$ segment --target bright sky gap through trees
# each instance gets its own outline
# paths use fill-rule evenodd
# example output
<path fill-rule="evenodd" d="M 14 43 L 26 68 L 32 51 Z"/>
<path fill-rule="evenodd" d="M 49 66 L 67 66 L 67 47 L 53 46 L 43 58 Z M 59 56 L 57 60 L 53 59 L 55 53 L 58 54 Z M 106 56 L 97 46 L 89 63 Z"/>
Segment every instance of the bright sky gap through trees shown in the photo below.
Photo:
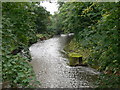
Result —
<path fill-rule="evenodd" d="M 45 2 L 41 2 L 40 5 L 44 7 L 46 10 L 50 12 L 50 14 L 54 15 L 54 13 L 58 11 L 58 6 L 57 2 L 53 2 L 43 1 Z"/>

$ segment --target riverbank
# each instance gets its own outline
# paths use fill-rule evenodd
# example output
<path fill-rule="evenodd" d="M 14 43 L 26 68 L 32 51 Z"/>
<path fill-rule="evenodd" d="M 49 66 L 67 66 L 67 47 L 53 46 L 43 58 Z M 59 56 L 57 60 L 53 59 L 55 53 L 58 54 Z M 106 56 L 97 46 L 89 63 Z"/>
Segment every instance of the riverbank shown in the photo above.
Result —
<path fill-rule="evenodd" d="M 87 48 L 83 48 L 80 43 L 81 42 L 78 42 L 74 39 L 72 39 L 70 43 L 69 43 L 65 46 L 64 51 L 67 53 L 65 54 L 76 53 L 79 55 L 82 55 L 82 59 L 83 58 L 81 63 L 86 65 L 87 63 L 87 66 L 91 67 L 97 70 L 98 71 L 102 72 L 101 73 L 95 83 L 96 84 L 97 84 L 99 88 L 120 88 L 120 81 L 119 83 L 120 79 L 120 76 L 119 71 L 115 73 L 114 74 L 111 70 L 107 69 L 109 70 L 104 70 L 100 69 L 104 67 L 102 66 L 101 66 L 100 62 L 94 60 L 94 59 L 92 60 L 90 59 L 96 57 L 94 56 L 93 55 L 93 51 L 91 49 Z M 72 64 L 75 66 L 76 66 L 76 64 Z M 82 65 L 77 65 L 80 66 Z M 69 61 L 70 63 L 70 60 Z"/>
<path fill-rule="evenodd" d="M 40 39 L 41 41 L 46 40 L 54 36 L 52 35 L 54 34 L 36 34 L 36 36 L 39 42 Z"/>
<path fill-rule="evenodd" d="M 96 64 L 91 64 L 91 61 L 90 63 L 88 59 L 91 55 L 91 50 L 90 49 L 86 49 L 82 47 L 81 46 L 79 42 L 78 42 L 74 39 L 72 39 L 70 43 L 69 43 L 65 46 L 64 51 L 66 51 L 67 54 L 75 53 L 81 56 L 82 56 L 82 64 L 86 64 L 91 67 L 97 70 L 99 69 L 99 68 L 98 64 L 94 63 Z"/>

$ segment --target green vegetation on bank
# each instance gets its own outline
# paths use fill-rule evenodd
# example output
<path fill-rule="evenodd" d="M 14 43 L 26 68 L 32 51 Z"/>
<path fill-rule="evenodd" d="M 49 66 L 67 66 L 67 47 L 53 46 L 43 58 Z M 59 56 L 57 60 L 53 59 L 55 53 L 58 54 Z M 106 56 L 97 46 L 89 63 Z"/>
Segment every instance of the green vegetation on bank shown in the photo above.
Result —
<path fill-rule="evenodd" d="M 29 48 L 33 43 L 37 42 L 38 37 L 35 35 L 43 32 L 41 31 L 46 31 L 46 28 L 45 23 L 47 23 L 47 21 L 49 14 L 43 7 L 39 6 L 40 3 L 24 2 L 3 2 L 2 5 L 2 26 L 3 24 L 2 31 L 2 77 L 3 87 L 19 88 L 20 87 L 38 87 L 39 83 L 36 79 L 35 76 L 35 72 L 34 74 L 33 68 L 29 62 L 30 60 L 31 62 L 31 58 L 29 54 Z"/>
<path fill-rule="evenodd" d="M 75 57 L 79 57 L 77 58 L 82 57 L 82 60 L 80 65 L 83 64 L 83 65 L 87 65 L 88 63 L 88 58 L 90 55 L 90 50 L 88 49 L 82 48 L 78 42 L 74 39 L 73 38 L 69 44 L 65 46 L 64 50 L 67 52 L 68 56 L 68 57 L 72 58 L 73 57 L 73 58 L 72 60 L 71 58 L 71 62 L 73 60 L 74 60 L 74 56 Z M 79 63 L 77 59 L 76 63 L 78 64 Z M 72 64 L 76 66 L 76 64 L 74 63 Z M 73 62 L 74 62 L 74 61 L 73 61 Z"/>
<path fill-rule="evenodd" d="M 35 77 L 35 74 L 31 65 L 29 62 L 30 60 L 31 62 L 31 58 L 29 54 L 29 47 L 39 39 L 42 40 L 48 39 L 54 35 L 58 35 L 62 33 L 74 33 L 74 37 L 69 44 L 65 47 L 65 51 L 69 54 L 70 57 L 82 57 L 83 61 L 82 60 L 82 64 L 87 64 L 87 65 L 96 69 L 102 73 L 99 77 L 96 83 L 99 87 L 116 88 L 120 88 L 120 59 L 119 61 L 120 55 L 120 32 L 119 28 L 120 20 L 119 16 L 120 12 L 119 8 L 120 6 L 120 2 L 114 3 L 116 2 L 100 2 L 102 3 L 94 2 L 59 2 L 59 12 L 54 15 L 52 15 L 41 6 L 39 4 L 41 3 L 25 2 L 3 2 L 2 5 L 2 61 L 2 70 L 3 86 L 15 88 L 24 87 L 37 87 L 39 84 Z"/>
<path fill-rule="evenodd" d="M 120 55 L 120 51 L 119 53 L 120 47 L 120 31 L 119 29 L 120 19 L 119 17 L 120 11 L 118 7 L 120 7 L 120 3 L 118 1 L 117 3 L 113 2 L 100 2 L 102 3 L 96 2 L 72 2 L 68 2 L 64 3 L 61 3 L 59 9 L 58 20 L 60 30 L 66 32 L 64 33 L 68 33 L 72 32 L 75 34 L 74 37 L 74 38 L 70 43 L 65 49 L 68 53 L 72 53 L 74 52 L 79 54 L 83 56 L 83 61 L 92 67 L 103 73 L 100 77 L 99 83 L 97 83 L 99 86 L 100 87 L 118 88 L 120 85 L 120 60 L 119 61 Z M 108 77 L 110 76 L 111 78 Z"/>

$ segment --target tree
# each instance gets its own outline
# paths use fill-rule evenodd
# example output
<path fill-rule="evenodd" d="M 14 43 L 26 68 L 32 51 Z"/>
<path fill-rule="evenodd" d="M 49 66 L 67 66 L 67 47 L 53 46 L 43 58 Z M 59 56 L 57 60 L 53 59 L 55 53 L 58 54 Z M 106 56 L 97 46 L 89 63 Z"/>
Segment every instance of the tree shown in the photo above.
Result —
<path fill-rule="evenodd" d="M 113 2 L 101 3 L 93 2 L 95 3 L 85 2 L 86 3 L 80 2 L 76 2 L 70 3 L 72 2 L 66 2 L 66 3 L 62 5 L 59 9 L 60 11 L 58 15 L 59 19 L 61 23 L 61 30 L 63 30 L 65 32 L 74 32 L 75 36 L 76 42 L 78 42 L 81 48 L 82 47 L 83 49 L 87 49 L 91 50 L 90 55 L 87 60 L 88 64 L 92 65 L 90 66 L 97 65 L 98 65 L 99 68 L 97 68 L 98 70 L 103 71 L 106 73 L 110 73 L 118 76 L 120 67 L 119 65 L 120 61 L 119 60 L 120 56 L 119 55 L 119 32 L 118 26 L 120 17 L 118 16 L 120 12 L 118 9 L 118 8 L 120 5 L 119 1 L 118 3 Z M 116 82 L 116 85 L 114 84 L 106 86 L 107 87 L 118 87 L 119 84 L 117 83 L 119 79 L 117 78 L 114 83 Z M 114 77 L 116 77 L 115 75 Z M 105 83 L 104 84 L 105 86 Z"/>
<path fill-rule="evenodd" d="M 50 16 L 50 12 L 47 11 L 41 6 L 40 5 L 38 2 L 38 7 L 36 7 L 35 11 L 34 11 L 37 16 L 36 18 L 35 25 L 36 23 L 37 33 L 43 33 L 47 32 L 47 27 L 50 21 L 49 16 Z"/>
<path fill-rule="evenodd" d="M 21 50 L 25 50 L 24 51 L 27 49 L 28 51 L 29 46 L 33 43 L 37 41 L 36 34 L 36 23 L 35 23 L 37 15 L 35 12 L 36 7 L 38 7 L 39 8 L 36 3 L 32 3 L 26 2 L 22 3 L 18 2 L 3 2 L 2 5 L 2 12 L 3 16 L 2 23 L 3 26 L 2 31 L 2 68 L 2 72 L 3 84 L 6 84 L 6 82 L 8 83 L 10 87 L 18 88 L 19 87 L 31 87 L 36 86 L 36 82 L 35 75 L 33 71 L 32 67 L 29 63 L 30 58 L 26 57 L 22 57 L 24 56 L 20 54 Z M 40 12 L 42 13 L 43 12 L 44 14 L 44 11 Z"/>

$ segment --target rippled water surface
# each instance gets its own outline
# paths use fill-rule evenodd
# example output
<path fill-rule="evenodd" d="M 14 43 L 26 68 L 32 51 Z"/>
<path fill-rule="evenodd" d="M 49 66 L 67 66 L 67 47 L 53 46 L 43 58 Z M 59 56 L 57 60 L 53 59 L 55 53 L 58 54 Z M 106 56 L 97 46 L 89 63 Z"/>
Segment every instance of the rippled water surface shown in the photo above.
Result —
<path fill-rule="evenodd" d="M 71 67 L 66 64 L 67 60 L 61 52 L 60 52 L 64 47 L 70 40 L 71 36 L 67 35 L 63 35 L 55 37 L 54 37 L 48 40 L 42 41 L 37 42 L 37 43 L 32 45 L 30 48 L 30 52 L 33 60 L 32 59 L 32 64 L 38 80 L 41 82 L 41 88 L 77 88 L 90 87 L 94 87 L 93 83 L 95 80 L 95 76 L 100 73 L 97 72 L 93 69 L 92 68 L 79 66 L 75 67 Z"/>

